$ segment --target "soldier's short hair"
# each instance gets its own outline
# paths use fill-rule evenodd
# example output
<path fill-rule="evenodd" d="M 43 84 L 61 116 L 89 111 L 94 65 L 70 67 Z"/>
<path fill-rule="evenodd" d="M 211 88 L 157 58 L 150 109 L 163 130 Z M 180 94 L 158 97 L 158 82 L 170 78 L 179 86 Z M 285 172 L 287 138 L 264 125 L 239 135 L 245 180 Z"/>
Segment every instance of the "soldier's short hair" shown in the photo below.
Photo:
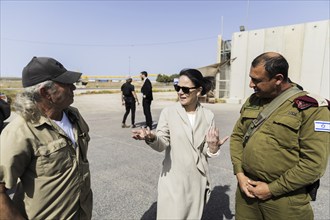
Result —
<path fill-rule="evenodd" d="M 252 62 L 252 67 L 255 67 L 259 65 L 263 64 L 266 71 L 267 72 L 270 79 L 274 77 L 277 74 L 282 74 L 285 82 L 286 81 L 288 80 L 288 73 L 289 65 L 287 61 L 281 54 L 273 52 L 266 52 L 256 57 Z"/>

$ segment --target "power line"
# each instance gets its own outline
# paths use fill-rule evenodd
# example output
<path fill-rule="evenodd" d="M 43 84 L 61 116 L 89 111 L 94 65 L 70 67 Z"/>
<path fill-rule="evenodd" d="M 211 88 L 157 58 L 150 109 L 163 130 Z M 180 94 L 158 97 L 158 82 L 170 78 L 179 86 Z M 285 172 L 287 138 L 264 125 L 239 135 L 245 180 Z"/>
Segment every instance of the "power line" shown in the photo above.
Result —
<path fill-rule="evenodd" d="M 19 39 L 5 38 L 0 38 L 3 40 L 10 41 L 27 43 L 38 44 L 52 45 L 63 46 L 72 46 L 91 47 L 129 47 L 148 46 L 158 46 L 162 45 L 179 44 L 206 40 L 213 39 L 217 39 L 217 36 L 211 36 L 213 37 L 209 37 L 194 39 L 185 40 L 177 41 L 162 42 L 154 43 L 145 43 L 125 44 L 85 44 L 71 43 L 57 42 L 37 41 Z"/>

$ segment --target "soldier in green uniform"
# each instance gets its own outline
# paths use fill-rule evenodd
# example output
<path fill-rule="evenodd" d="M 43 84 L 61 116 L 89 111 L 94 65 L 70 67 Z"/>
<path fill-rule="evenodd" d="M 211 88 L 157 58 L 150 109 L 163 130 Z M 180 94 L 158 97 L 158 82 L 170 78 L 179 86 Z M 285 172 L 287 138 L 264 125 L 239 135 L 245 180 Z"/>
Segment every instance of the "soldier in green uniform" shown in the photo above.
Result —
<path fill-rule="evenodd" d="M 283 56 L 274 52 L 268 52 L 260 55 L 253 60 L 250 71 L 250 87 L 254 89 L 254 93 L 247 100 L 241 108 L 241 115 L 237 122 L 231 135 L 230 150 L 233 167 L 238 183 L 236 194 L 236 219 L 252 220 L 267 219 L 281 220 L 294 219 L 313 219 L 313 211 L 310 205 L 311 197 L 309 193 L 309 186 L 320 179 L 326 170 L 329 154 L 330 126 L 329 101 L 308 93 L 300 89 L 288 79 L 288 71 L 289 65 Z M 282 102 L 277 105 L 273 104 L 281 98 Z M 271 107 L 273 113 L 266 113 Z"/>

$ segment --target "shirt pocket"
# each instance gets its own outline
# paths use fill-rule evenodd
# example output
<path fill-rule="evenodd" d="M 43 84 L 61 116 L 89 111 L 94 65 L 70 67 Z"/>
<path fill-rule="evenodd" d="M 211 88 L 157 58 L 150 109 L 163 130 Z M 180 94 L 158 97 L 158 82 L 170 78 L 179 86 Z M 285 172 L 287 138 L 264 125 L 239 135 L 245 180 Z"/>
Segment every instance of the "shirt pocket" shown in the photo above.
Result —
<path fill-rule="evenodd" d="M 259 114 L 259 109 L 246 109 L 242 112 L 241 121 L 241 122 L 244 127 L 245 132 L 254 119 L 256 119 Z"/>
<path fill-rule="evenodd" d="M 270 140 L 272 142 L 276 142 L 278 145 L 287 149 L 292 149 L 296 147 L 298 147 L 298 143 L 299 129 L 301 125 L 301 120 L 298 118 L 286 115 L 278 115 L 274 117 L 271 131 Z"/>
<path fill-rule="evenodd" d="M 57 174 L 63 173 L 68 170 L 72 168 L 75 155 L 72 153 L 73 149 L 72 146 L 68 145 L 66 138 L 62 138 L 57 140 L 52 141 L 44 145 L 40 145 L 36 153 L 37 160 L 36 165 L 37 175 L 41 175 L 50 176 Z"/>

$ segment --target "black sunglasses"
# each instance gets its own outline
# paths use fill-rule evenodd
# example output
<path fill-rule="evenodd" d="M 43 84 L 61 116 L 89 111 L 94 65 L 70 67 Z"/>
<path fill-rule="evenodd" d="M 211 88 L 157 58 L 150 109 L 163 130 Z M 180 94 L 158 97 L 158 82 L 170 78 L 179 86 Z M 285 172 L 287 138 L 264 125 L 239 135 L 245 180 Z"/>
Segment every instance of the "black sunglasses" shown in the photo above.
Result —
<path fill-rule="evenodd" d="M 181 89 L 183 93 L 188 94 L 190 93 L 190 89 L 195 89 L 198 87 L 183 87 L 179 86 L 176 84 L 175 83 L 174 88 L 178 93 Z"/>

